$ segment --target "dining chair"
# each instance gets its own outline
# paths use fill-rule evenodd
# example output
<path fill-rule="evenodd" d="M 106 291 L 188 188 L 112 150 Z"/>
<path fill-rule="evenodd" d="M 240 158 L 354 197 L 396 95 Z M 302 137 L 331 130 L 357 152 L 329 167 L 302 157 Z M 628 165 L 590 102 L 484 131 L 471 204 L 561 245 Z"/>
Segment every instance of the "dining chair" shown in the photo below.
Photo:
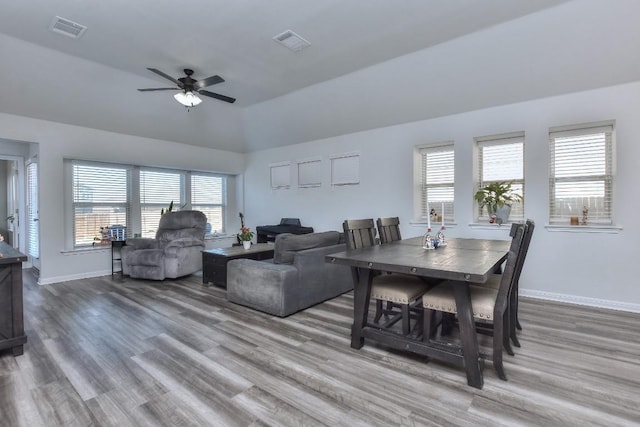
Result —
<path fill-rule="evenodd" d="M 410 324 L 410 308 L 412 304 L 416 304 L 422 294 L 430 288 L 417 276 L 395 273 L 379 273 L 372 278 L 371 297 L 376 300 L 376 315 L 373 322 L 378 323 L 382 314 L 382 307 L 385 301 L 397 304 L 400 308 L 400 312 L 395 315 L 380 327 L 386 329 L 394 325 L 397 321 L 401 320 L 402 331 L 403 335 L 409 335 L 411 331 Z M 369 247 L 376 245 L 375 236 L 376 231 L 373 219 L 363 219 L 359 220 L 344 220 L 343 227 L 347 249 L 357 249 Z"/>
<path fill-rule="evenodd" d="M 399 225 L 400 224 L 399 217 L 389 217 L 387 218 L 378 218 L 376 221 L 376 225 L 379 237 L 380 244 L 386 244 L 395 241 L 402 240 Z M 376 299 L 376 313 L 373 322 L 378 323 L 382 315 L 389 316 L 397 315 L 396 308 L 401 310 L 401 306 L 391 301 L 386 301 L 386 307 L 383 307 L 384 300 Z"/>
<path fill-rule="evenodd" d="M 518 307 L 519 279 L 521 274 L 535 226 L 535 222 L 528 218 L 525 223 L 525 232 L 521 243 L 522 247 L 520 251 L 516 268 L 514 284 L 509 296 L 509 308 L 508 306 L 510 320 L 509 323 L 509 336 L 514 346 L 521 347 L 517 336 L 517 329 L 522 329 L 519 323 L 518 314 Z M 500 285 L 500 274 L 494 274 L 484 283 L 478 285 L 498 289 Z M 513 223 L 510 235 L 513 237 L 520 223 Z M 509 355 L 513 355 L 513 351 L 508 343 L 505 348 Z"/>
<path fill-rule="evenodd" d="M 493 347 L 492 356 L 494 368 L 499 378 L 503 380 L 507 380 L 502 361 L 503 348 L 509 340 L 509 327 L 510 317 L 508 308 L 510 296 L 514 285 L 519 255 L 522 250 L 522 242 L 527 224 L 519 224 L 515 229 L 515 234 L 512 239 L 504 271 L 500 276 L 499 289 L 483 286 L 469 285 L 470 296 L 474 319 L 477 324 L 493 324 Z M 422 297 L 422 303 L 424 311 L 423 320 L 423 341 L 427 342 L 431 341 L 433 334 L 426 331 L 432 331 L 432 322 L 436 312 L 457 313 L 453 284 L 447 281 L 425 292 Z"/>
<path fill-rule="evenodd" d="M 386 218 L 378 218 L 376 222 L 378 233 L 380 237 L 380 243 L 383 244 L 389 243 L 394 241 L 398 241 L 402 239 L 399 226 L 400 222 L 398 217 L 390 217 Z"/>

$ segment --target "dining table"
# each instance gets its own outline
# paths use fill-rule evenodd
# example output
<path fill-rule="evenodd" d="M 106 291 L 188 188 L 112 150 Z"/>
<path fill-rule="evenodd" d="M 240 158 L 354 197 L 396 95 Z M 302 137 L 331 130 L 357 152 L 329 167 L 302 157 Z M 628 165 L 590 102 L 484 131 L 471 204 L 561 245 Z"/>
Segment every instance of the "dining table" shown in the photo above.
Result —
<path fill-rule="evenodd" d="M 351 266 L 354 280 L 354 321 L 352 326 L 351 347 L 355 349 L 362 348 L 367 338 L 392 348 L 413 352 L 432 359 L 445 361 L 464 368 L 466 372 L 467 382 L 470 386 L 481 389 L 483 385 L 482 369 L 484 362 L 479 350 L 470 297 L 469 285 L 485 283 L 492 274 L 498 270 L 507 257 L 511 241 L 503 240 L 460 238 L 446 238 L 446 245 L 433 249 L 423 249 L 423 237 L 416 237 L 359 249 L 352 249 L 327 255 L 324 260 L 330 263 Z M 454 290 L 460 334 L 460 345 L 437 341 L 425 341 L 418 337 L 388 330 L 368 321 L 372 279 L 378 272 L 402 273 L 424 277 L 427 281 L 446 280 L 447 286 L 453 286 Z"/>

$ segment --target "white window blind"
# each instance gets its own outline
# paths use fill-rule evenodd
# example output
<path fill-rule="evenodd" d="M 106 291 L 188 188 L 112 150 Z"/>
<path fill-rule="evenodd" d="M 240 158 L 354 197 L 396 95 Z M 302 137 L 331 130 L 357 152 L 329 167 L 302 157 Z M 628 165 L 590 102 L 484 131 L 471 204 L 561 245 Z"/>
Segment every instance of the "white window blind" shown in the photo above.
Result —
<path fill-rule="evenodd" d="M 27 251 L 28 255 L 34 258 L 39 258 L 39 225 L 38 200 L 38 164 L 35 162 L 27 164 L 26 170 L 27 168 Z"/>
<path fill-rule="evenodd" d="M 126 167 L 86 163 L 82 162 L 73 162 L 72 169 L 73 176 L 72 180 L 74 227 L 74 246 L 89 246 L 94 242 L 94 238 L 100 237 L 100 228 L 116 225 L 127 227 L 129 218 L 129 211 L 128 192 L 130 172 Z"/>
<path fill-rule="evenodd" d="M 182 196 L 183 192 L 182 178 L 183 172 L 163 171 L 142 169 L 140 172 L 140 198 L 141 220 L 141 231 L 142 237 L 155 237 L 161 215 L 162 209 L 167 209 L 173 200 L 173 211 L 177 211 L 184 203 Z"/>
<path fill-rule="evenodd" d="M 524 196 L 524 133 L 517 133 L 476 138 L 478 153 L 478 188 L 496 182 L 511 182 L 513 193 Z M 509 219 L 517 221 L 524 219 L 524 200 L 512 204 Z M 478 221 L 489 221 L 487 209 L 478 207 L 477 216 Z"/>
<path fill-rule="evenodd" d="M 551 224 L 569 224 L 571 216 L 578 216 L 582 221 L 582 212 L 584 208 L 588 209 L 588 223 L 607 225 L 612 223 L 613 163 L 613 125 L 594 126 L 585 125 L 572 129 L 561 128 L 551 129 L 549 136 L 550 140 L 550 187 L 549 220 Z"/>
<path fill-rule="evenodd" d="M 224 232 L 225 228 L 224 218 L 224 214 L 226 202 L 226 179 L 220 176 L 191 174 L 191 203 L 192 209 L 202 211 L 207 216 L 207 220 L 210 225 L 210 232 Z"/>
<path fill-rule="evenodd" d="M 445 222 L 454 222 L 454 149 L 453 144 L 441 145 L 441 146 L 422 148 L 420 152 L 422 160 L 421 210 L 421 218 L 426 220 L 429 214 L 427 207 L 428 203 L 430 210 L 435 210 L 437 215 L 442 215 L 442 207 L 444 203 L 444 216 Z"/>

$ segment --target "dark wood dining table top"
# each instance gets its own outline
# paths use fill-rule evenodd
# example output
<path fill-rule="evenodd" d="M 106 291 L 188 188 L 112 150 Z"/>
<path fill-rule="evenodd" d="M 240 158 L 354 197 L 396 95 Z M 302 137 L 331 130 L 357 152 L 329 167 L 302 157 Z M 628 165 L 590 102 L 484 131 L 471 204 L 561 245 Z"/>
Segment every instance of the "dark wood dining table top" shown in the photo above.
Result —
<path fill-rule="evenodd" d="M 510 242 L 502 240 L 474 239 L 464 238 L 448 238 L 446 246 L 430 250 L 422 249 L 422 237 L 416 237 L 382 245 L 377 245 L 367 248 L 345 251 L 327 255 L 326 260 L 333 263 L 349 265 L 353 267 L 364 268 L 411 274 L 434 278 L 469 282 L 484 283 L 497 266 L 506 260 Z"/>

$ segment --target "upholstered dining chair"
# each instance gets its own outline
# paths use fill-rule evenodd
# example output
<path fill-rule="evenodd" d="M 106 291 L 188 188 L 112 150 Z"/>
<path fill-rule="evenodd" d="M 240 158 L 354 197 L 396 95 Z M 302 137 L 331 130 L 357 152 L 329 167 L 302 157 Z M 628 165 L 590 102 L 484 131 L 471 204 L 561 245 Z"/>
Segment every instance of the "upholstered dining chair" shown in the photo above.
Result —
<path fill-rule="evenodd" d="M 399 320 L 401 321 L 403 335 L 409 335 L 411 331 L 410 322 L 410 306 L 416 302 L 424 292 L 428 290 L 429 286 L 416 276 L 393 273 L 389 274 L 385 273 L 374 276 L 372 281 L 371 298 L 376 299 L 376 316 L 374 322 L 378 322 L 381 316 L 384 301 L 397 304 L 400 308 L 400 313 L 383 324 L 380 328 L 389 328 Z M 375 228 L 373 219 L 363 219 L 359 220 L 344 220 L 343 227 L 347 249 L 358 249 L 372 246 L 376 244 L 375 237 Z"/>
<path fill-rule="evenodd" d="M 515 233 L 512 239 L 504 271 L 500 276 L 499 289 L 485 286 L 469 285 L 471 301 L 474 319 L 477 324 L 493 324 L 493 347 L 492 356 L 494 368 L 499 378 L 503 380 L 507 380 L 503 365 L 502 356 L 505 345 L 509 340 L 509 325 L 510 317 L 508 308 L 510 296 L 514 285 L 519 257 L 523 247 L 522 243 L 526 228 L 526 224 L 520 224 L 515 227 Z M 446 281 L 426 292 L 422 297 L 422 303 L 424 311 L 423 341 L 427 342 L 432 340 L 432 323 L 436 311 L 457 314 L 453 283 Z"/>
<path fill-rule="evenodd" d="M 525 223 L 526 227 L 522 242 L 522 246 L 517 263 L 514 284 L 509 296 L 509 304 L 508 308 L 509 314 L 509 336 L 511 341 L 516 347 L 520 347 L 516 329 L 522 329 L 519 323 L 518 314 L 518 306 L 519 280 L 524 264 L 534 229 L 535 229 L 535 222 L 528 218 Z M 501 274 L 493 274 L 485 283 L 478 285 L 495 289 L 500 288 Z M 508 354 L 513 355 L 513 351 L 510 346 L 508 340 L 504 348 Z M 519 223 L 514 223 L 510 232 L 512 238 L 515 234 Z"/>
<path fill-rule="evenodd" d="M 391 243 L 389 242 L 397 241 L 402 239 L 399 226 L 400 222 L 398 217 L 390 217 L 386 218 L 378 218 L 376 222 L 378 232 L 381 244 Z"/>
<path fill-rule="evenodd" d="M 388 217 L 384 218 L 377 218 L 376 223 L 380 244 L 385 244 L 400 240 L 402 239 L 399 224 L 400 224 L 399 217 Z M 382 315 L 389 316 L 393 316 L 397 315 L 397 310 L 401 310 L 401 306 L 390 301 L 386 301 L 386 308 L 383 304 L 383 300 L 377 298 L 376 303 L 376 312 L 374 322 L 378 323 Z M 421 307 L 418 306 L 420 318 L 422 311 Z M 411 310 L 409 314 L 414 314 L 415 310 Z"/>

